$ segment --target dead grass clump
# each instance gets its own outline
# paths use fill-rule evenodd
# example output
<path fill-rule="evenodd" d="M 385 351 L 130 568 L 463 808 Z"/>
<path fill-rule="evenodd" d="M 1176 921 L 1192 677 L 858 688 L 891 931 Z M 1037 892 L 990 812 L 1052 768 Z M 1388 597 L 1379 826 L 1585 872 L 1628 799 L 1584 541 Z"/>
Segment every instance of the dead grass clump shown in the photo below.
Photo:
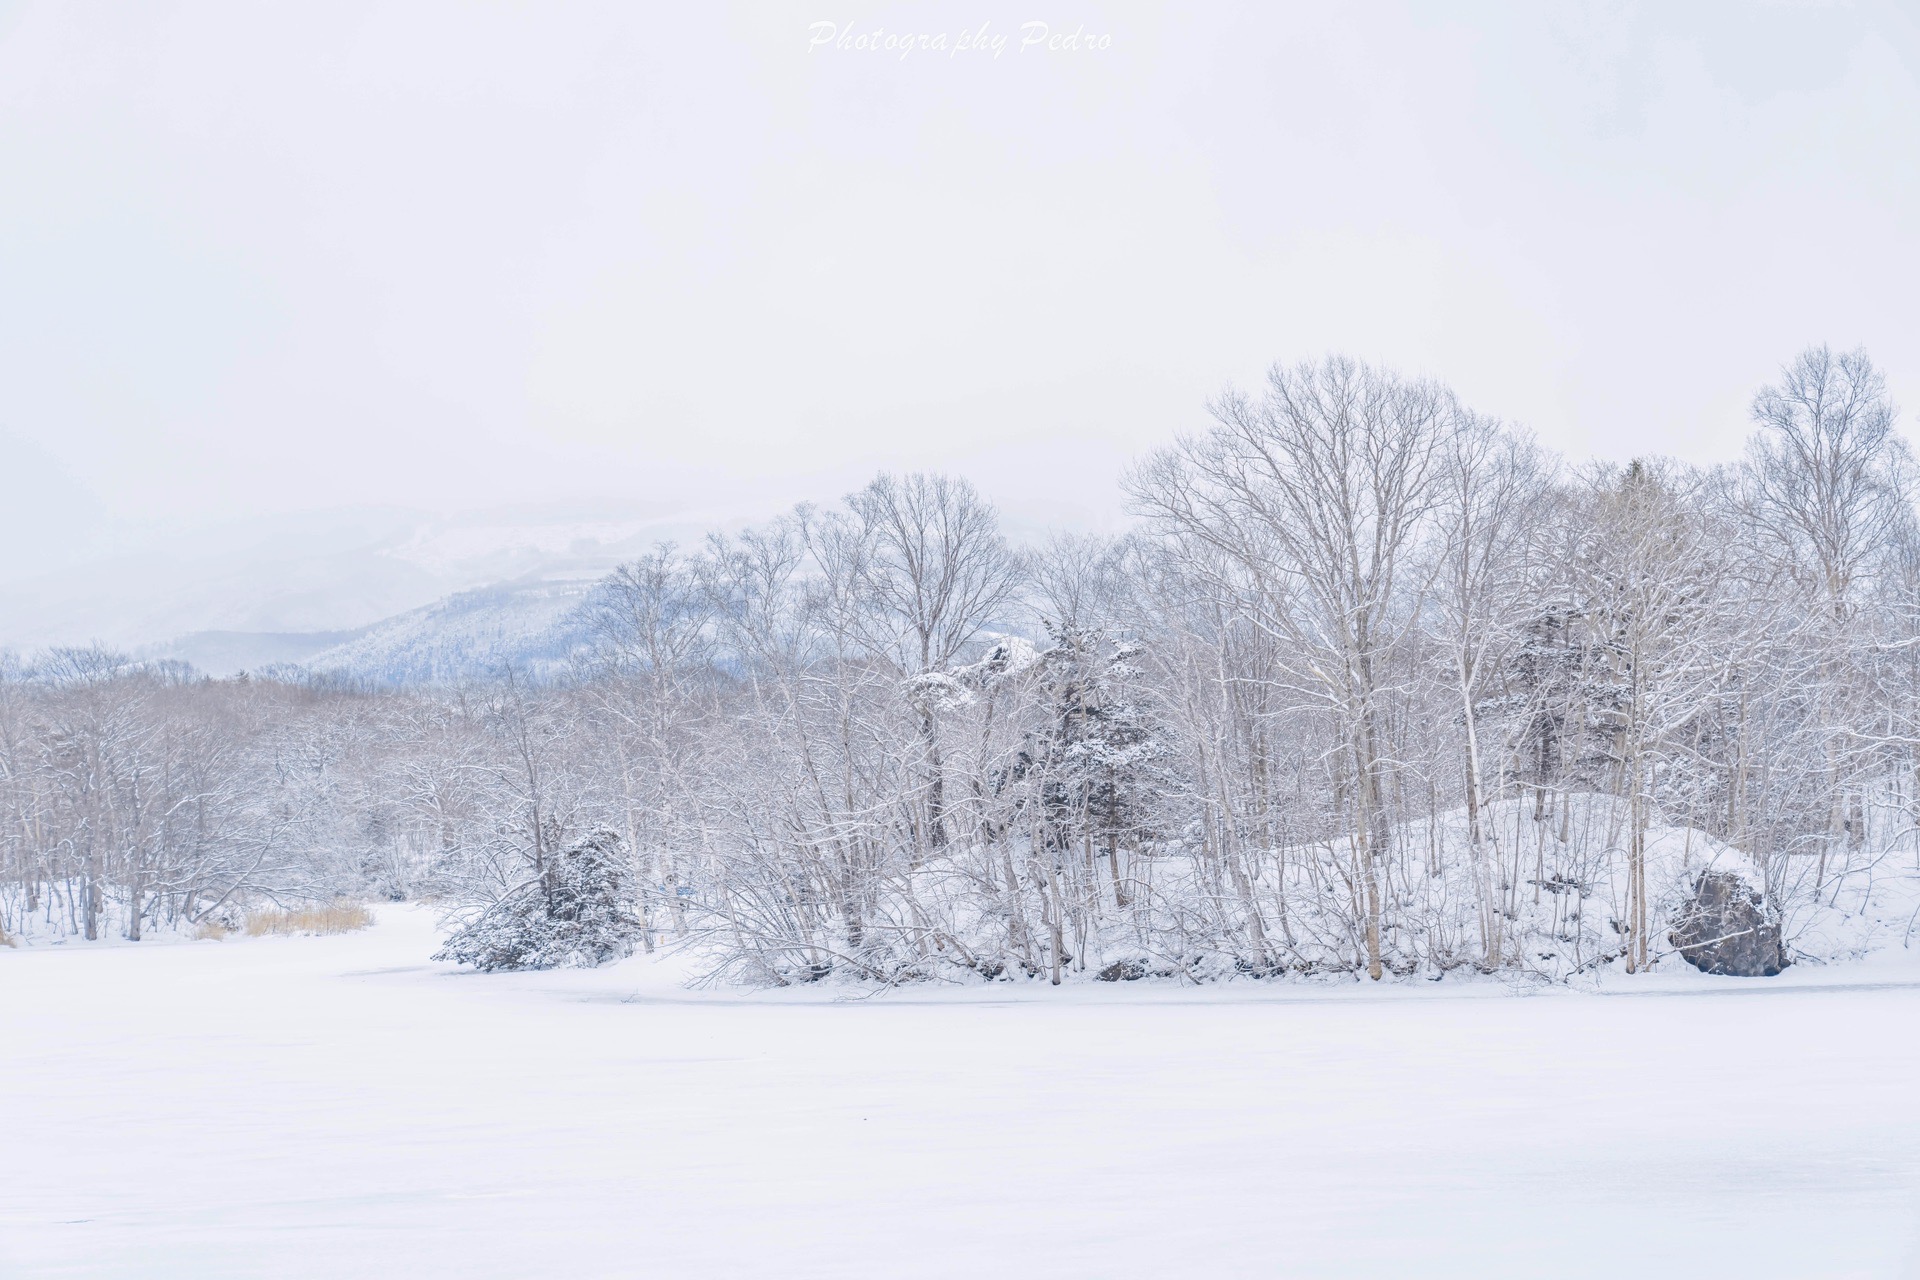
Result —
<path fill-rule="evenodd" d="M 253 911 L 248 914 L 245 923 L 245 931 L 249 937 L 280 935 L 340 934 L 369 927 L 375 921 L 372 913 L 364 904 L 341 902 L 329 905 L 289 910 Z"/>
<path fill-rule="evenodd" d="M 4 946 L 10 948 L 14 948 L 18 946 L 17 941 L 3 929 L 0 929 L 0 946 Z"/>
<path fill-rule="evenodd" d="M 196 940 L 223 940 L 232 934 L 233 930 L 216 920 L 210 919 L 200 922 L 195 928 L 191 936 Z"/>

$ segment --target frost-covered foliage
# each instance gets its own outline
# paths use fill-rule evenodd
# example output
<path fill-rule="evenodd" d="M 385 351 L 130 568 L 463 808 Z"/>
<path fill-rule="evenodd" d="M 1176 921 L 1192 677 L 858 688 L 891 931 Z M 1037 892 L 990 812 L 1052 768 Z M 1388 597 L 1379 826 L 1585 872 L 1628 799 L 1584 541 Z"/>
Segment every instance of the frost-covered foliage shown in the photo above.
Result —
<path fill-rule="evenodd" d="M 483 971 L 595 966 L 632 954 L 641 929 L 633 904 L 633 888 L 618 833 L 599 829 L 543 861 L 530 880 L 515 887 L 455 931 L 434 959 L 454 961 Z"/>
<path fill-rule="evenodd" d="M 189 918 L 249 895 L 432 895 L 478 913 L 469 958 L 545 955 L 519 935 L 560 852 L 595 830 L 617 832 L 636 945 L 695 948 L 719 980 L 777 983 L 1503 974 L 1556 979 L 1672 965 L 1674 916 L 1704 869 L 1750 880 L 1796 964 L 1904 943 L 1920 910 L 1920 563 L 1907 456 L 1870 363 L 1808 351 L 1754 402 L 1759 436 L 1739 463 L 1705 473 L 1662 459 L 1571 469 L 1437 387 L 1338 359 L 1274 371 L 1258 395 L 1224 395 L 1212 427 L 1145 461 L 1127 481 L 1140 524 L 1123 539 L 1064 537 L 1025 551 L 1008 546 L 987 503 L 958 479 L 884 476 L 834 510 L 804 509 L 688 553 L 665 546 L 610 575 L 567 623 L 578 643 L 567 677 L 357 692 L 312 682 L 195 682 L 117 668 L 94 678 L 22 671 L 0 685 L 0 927 L 12 933 Z"/>
<path fill-rule="evenodd" d="M 0 930 L 26 938 L 72 936 L 98 940 L 116 934 L 137 941 L 149 930 L 190 930 L 202 922 L 236 928 L 250 905 L 333 898 L 337 887 L 355 881 L 350 844 L 319 814 L 336 812 L 337 798 L 324 768 L 331 748 L 313 717 L 321 701 L 305 689 L 202 680 L 177 663 L 141 663 L 98 650 L 57 650 L 25 669 L 0 654 Z"/>

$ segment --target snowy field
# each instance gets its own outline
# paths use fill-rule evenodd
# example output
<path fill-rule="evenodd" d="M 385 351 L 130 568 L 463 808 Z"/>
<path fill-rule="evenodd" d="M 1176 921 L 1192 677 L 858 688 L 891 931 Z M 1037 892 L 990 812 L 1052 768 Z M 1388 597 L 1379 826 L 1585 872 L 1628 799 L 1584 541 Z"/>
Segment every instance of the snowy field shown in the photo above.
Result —
<path fill-rule="evenodd" d="M 432 917 L 396 908 L 371 932 L 341 937 L 0 951 L 0 1276 L 918 1277 L 1317 1276 L 1920 1276 L 1920 971 L 1896 967 L 1800 970 L 1767 982 L 1670 975 L 1588 991 L 1521 994 L 1491 983 L 1318 987 L 1303 984 L 903 990 L 872 1000 L 826 991 L 753 995 L 689 992 L 641 960 L 599 971 L 484 977 L 430 964 Z"/>

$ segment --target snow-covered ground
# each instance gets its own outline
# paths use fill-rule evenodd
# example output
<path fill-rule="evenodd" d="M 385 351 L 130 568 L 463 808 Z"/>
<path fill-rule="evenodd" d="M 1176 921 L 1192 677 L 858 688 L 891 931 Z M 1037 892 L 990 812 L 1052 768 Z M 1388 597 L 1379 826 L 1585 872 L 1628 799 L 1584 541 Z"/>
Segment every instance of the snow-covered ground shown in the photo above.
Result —
<path fill-rule="evenodd" d="M 431 964 L 432 916 L 391 908 L 374 931 L 341 937 L 0 951 L 0 1276 L 906 1277 L 1333 1276 L 1920 1276 L 1920 968 L 1799 968 L 1774 981 L 1671 975 L 1523 994 L 1493 982 L 1317 987 L 1297 983 L 916 989 L 856 1000 L 843 990 L 745 994 L 684 991 L 668 968 L 638 960 L 598 971 L 485 977 Z"/>

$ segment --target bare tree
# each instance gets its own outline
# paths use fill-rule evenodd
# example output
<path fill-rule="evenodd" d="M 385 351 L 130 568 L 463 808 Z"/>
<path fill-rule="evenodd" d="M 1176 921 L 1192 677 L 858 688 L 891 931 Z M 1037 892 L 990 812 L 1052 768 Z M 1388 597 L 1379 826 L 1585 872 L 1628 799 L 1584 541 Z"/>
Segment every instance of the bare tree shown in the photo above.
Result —
<path fill-rule="evenodd" d="M 990 622 L 1001 621 L 1022 581 L 1025 566 L 999 533 L 997 512 L 965 480 L 914 472 L 901 478 L 884 473 L 847 499 L 858 552 L 853 553 L 859 582 L 872 603 L 876 649 L 891 656 L 906 677 L 921 722 L 927 773 L 926 830 L 932 848 L 944 847 L 947 839 L 945 780 L 937 728 L 939 683 L 913 679 L 944 673 Z"/>
<path fill-rule="evenodd" d="M 1215 429 L 1160 456 L 1134 475 L 1129 486 L 1140 508 L 1172 534 L 1210 544 L 1245 568 L 1259 594 L 1255 619 L 1287 646 L 1286 677 L 1296 693 L 1318 700 L 1338 718 L 1351 771 L 1353 839 L 1365 925 L 1365 962 L 1371 978 L 1382 976 L 1380 868 L 1393 838 L 1386 803 L 1391 756 L 1385 725 L 1390 655 L 1412 629 L 1424 583 L 1415 579 L 1417 560 L 1442 498 L 1446 461 L 1461 418 L 1451 393 L 1434 384 L 1403 379 L 1342 356 L 1273 371 L 1259 401 L 1231 390 L 1214 404 Z"/>
<path fill-rule="evenodd" d="M 1751 414 L 1760 428 L 1738 473 L 1738 498 L 1757 546 L 1796 584 L 1806 609 L 1802 652 L 1813 661 L 1804 683 L 1817 693 L 1810 728 L 1818 740 L 1825 791 L 1823 830 L 1817 844 L 1816 889 L 1825 882 L 1829 865 L 1866 822 L 1862 773 L 1865 724 L 1875 718 L 1871 677 L 1860 664 L 1871 659 L 1873 619 L 1860 619 L 1859 604 L 1872 591 L 1913 518 L 1910 491 L 1912 460 L 1906 444 L 1894 431 L 1896 413 L 1881 375 L 1863 350 L 1837 354 L 1824 346 L 1807 349 L 1783 369 L 1780 380 L 1756 393 Z"/>
<path fill-rule="evenodd" d="M 1590 665 L 1584 685 L 1592 714 L 1611 737 L 1615 792 L 1626 802 L 1626 886 L 1622 923 L 1628 972 L 1644 970 L 1649 964 L 1652 931 L 1646 856 L 1646 833 L 1659 803 L 1659 766 L 1685 757 L 1691 728 L 1709 713 L 1739 662 L 1738 613 L 1727 591 L 1728 539 L 1699 503 L 1700 478 L 1676 466 L 1637 461 L 1622 469 L 1600 467 L 1589 472 L 1576 589 Z"/>
<path fill-rule="evenodd" d="M 1483 810 L 1488 794 L 1479 708 L 1491 677 L 1521 641 L 1530 591 L 1539 584 L 1532 544 L 1551 497 L 1552 468 L 1538 447 L 1487 419 L 1466 417 L 1450 441 L 1439 520 L 1438 562 L 1432 598 L 1435 638 L 1447 658 L 1460 709 L 1463 754 L 1462 781 L 1471 854 L 1480 891 L 1483 958 L 1487 969 L 1500 967 L 1504 923 Z"/>
<path fill-rule="evenodd" d="M 659 884 L 677 933 L 685 932 L 679 845 L 691 844 L 698 804 L 691 775 L 699 763 L 694 725 L 712 710 L 718 679 L 714 664 L 715 596 L 701 580 L 701 567 L 688 562 L 669 544 L 617 568 L 600 583 L 582 610 L 596 644 L 583 690 L 597 709 L 618 760 L 625 850 L 642 862 L 648 884 Z M 651 894 L 639 895 L 644 949 L 653 950 Z"/>

